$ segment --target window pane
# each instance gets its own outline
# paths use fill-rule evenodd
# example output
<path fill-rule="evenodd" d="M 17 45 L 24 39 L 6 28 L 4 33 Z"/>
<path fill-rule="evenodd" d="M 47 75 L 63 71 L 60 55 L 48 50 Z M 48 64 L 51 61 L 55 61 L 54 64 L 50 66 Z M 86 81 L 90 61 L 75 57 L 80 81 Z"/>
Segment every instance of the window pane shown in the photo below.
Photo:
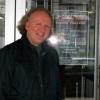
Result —
<path fill-rule="evenodd" d="M 5 38 L 5 31 L 4 33 L 5 27 L 5 0 L 0 0 L 0 48 L 4 46 L 5 42 L 4 44 Z"/>

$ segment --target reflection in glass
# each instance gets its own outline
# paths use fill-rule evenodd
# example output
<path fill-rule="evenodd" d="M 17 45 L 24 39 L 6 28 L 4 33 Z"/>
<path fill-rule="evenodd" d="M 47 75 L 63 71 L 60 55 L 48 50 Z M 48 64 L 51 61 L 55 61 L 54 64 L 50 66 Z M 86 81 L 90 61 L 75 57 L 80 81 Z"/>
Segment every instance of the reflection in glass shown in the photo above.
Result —
<path fill-rule="evenodd" d="M 56 47 L 59 54 L 60 65 L 62 76 L 64 78 L 61 78 L 62 82 L 61 81 L 62 87 L 62 91 L 61 89 L 62 97 L 65 98 L 74 98 L 79 98 L 84 99 L 82 98 L 87 98 L 91 100 L 94 98 L 94 77 L 95 59 L 95 17 L 95 0 L 83 0 L 85 1 L 79 0 L 54 0 L 52 8 L 54 10 L 52 10 L 54 17 L 54 25 L 55 33 L 58 37 L 61 42 L 58 43 L 57 47 Z"/>

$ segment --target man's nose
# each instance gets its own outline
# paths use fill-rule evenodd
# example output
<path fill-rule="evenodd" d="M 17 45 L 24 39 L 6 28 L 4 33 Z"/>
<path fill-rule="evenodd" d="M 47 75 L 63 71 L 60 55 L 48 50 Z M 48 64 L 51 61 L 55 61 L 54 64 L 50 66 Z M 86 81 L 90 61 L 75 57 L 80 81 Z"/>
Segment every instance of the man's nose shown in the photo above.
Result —
<path fill-rule="evenodd" d="M 43 34 L 45 31 L 45 26 L 40 26 L 40 30 Z"/>

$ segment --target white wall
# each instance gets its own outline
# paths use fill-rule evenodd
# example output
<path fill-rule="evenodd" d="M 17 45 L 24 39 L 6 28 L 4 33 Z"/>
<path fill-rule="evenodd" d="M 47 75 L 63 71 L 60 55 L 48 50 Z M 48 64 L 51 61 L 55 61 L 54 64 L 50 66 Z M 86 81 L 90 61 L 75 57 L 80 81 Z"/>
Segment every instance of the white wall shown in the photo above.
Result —
<path fill-rule="evenodd" d="M 25 14 L 26 0 L 6 0 L 5 5 L 5 45 L 9 44 L 14 41 L 18 39 L 19 37 L 20 39 L 20 35 L 18 31 L 16 26 L 17 26 L 19 21 L 24 14 Z"/>

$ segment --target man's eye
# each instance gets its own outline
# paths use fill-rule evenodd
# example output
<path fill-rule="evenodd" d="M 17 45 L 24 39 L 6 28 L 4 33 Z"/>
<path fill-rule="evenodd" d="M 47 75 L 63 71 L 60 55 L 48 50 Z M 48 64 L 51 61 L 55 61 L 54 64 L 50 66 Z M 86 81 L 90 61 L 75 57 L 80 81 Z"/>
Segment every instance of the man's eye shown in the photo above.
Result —
<path fill-rule="evenodd" d="M 50 26 L 46 25 L 45 26 L 46 29 L 50 29 Z"/>
<path fill-rule="evenodd" d="M 36 26 L 41 26 L 41 24 L 39 23 L 37 23 Z"/>

